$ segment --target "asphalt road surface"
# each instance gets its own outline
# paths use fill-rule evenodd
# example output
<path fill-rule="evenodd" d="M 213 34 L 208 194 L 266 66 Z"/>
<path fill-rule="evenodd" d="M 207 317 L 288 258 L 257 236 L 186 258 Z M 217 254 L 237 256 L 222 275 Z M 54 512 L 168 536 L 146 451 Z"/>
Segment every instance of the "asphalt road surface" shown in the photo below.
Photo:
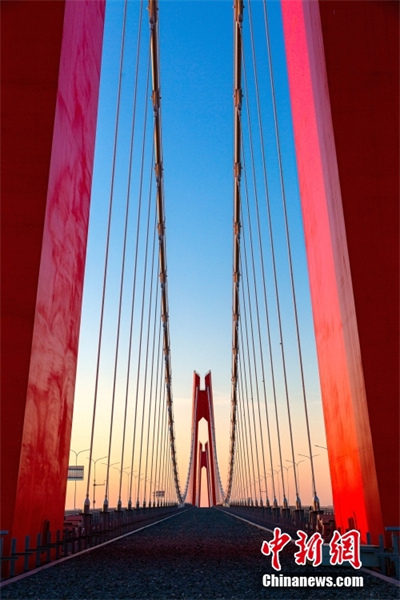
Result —
<path fill-rule="evenodd" d="M 129 536 L 73 558 L 2 587 L 1 598 L 65 600 L 148 599 L 263 599 L 351 599 L 374 598 L 382 600 L 400 597 L 398 587 L 360 570 L 350 568 L 297 566 L 293 555 L 298 549 L 290 543 L 279 554 L 282 568 L 279 573 L 272 568 L 270 556 L 265 556 L 260 552 L 263 541 L 272 539 L 271 534 L 237 519 L 217 509 L 183 509 L 178 515 Z M 292 576 L 294 584 L 302 577 L 311 577 L 311 587 L 277 587 L 263 584 L 273 582 L 274 575 L 275 583 Z M 363 587 L 339 587 L 337 577 L 341 577 L 340 583 L 349 583 L 354 576 L 363 578 Z M 331 577 L 331 587 L 319 587 L 324 577 Z M 315 582 L 317 575 L 319 579 L 318 587 Z"/>

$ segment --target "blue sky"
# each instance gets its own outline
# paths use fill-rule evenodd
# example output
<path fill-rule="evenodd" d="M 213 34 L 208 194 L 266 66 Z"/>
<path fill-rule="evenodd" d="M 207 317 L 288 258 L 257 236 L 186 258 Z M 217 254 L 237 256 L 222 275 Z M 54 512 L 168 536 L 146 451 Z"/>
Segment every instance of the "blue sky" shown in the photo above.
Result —
<path fill-rule="evenodd" d="M 170 327 L 175 418 L 181 489 L 185 483 L 189 454 L 192 378 L 195 369 L 202 377 L 211 369 L 213 378 L 218 457 L 223 486 L 226 482 L 229 437 L 232 317 L 233 111 L 233 28 L 231 0 L 161 0 L 159 14 L 165 205 L 166 215 Z M 109 0 L 107 4 L 95 163 L 74 419 L 71 447 L 76 450 L 88 448 L 98 336 L 108 204 L 110 195 L 123 6 L 121 0 Z M 280 3 L 275 1 L 268 4 L 285 181 L 294 254 L 294 265 L 309 399 L 314 421 L 314 443 L 325 445 L 301 220 L 280 18 Z M 118 302 L 113 294 L 119 286 L 124 206 L 127 181 L 130 117 L 134 85 L 134 70 L 139 2 L 135 0 L 128 4 L 127 31 L 115 173 L 114 208 L 111 237 L 109 281 L 106 298 L 105 344 L 102 354 L 102 389 L 109 389 L 100 395 L 99 422 L 107 422 L 109 394 Z M 288 356 L 294 354 L 293 327 L 283 234 L 276 235 L 278 258 L 284 274 L 279 276 L 288 342 Z M 280 192 L 272 120 L 265 116 L 265 135 L 270 141 L 267 155 L 271 198 L 278 197 Z M 330 503 L 328 468 L 324 449 L 320 451 L 321 500 Z M 140 65 L 138 85 L 138 112 L 144 113 L 147 57 L 143 56 Z M 260 87 L 266 115 L 271 107 L 267 68 L 265 63 L 260 65 Z M 252 3 L 257 44 L 262 44 L 261 21 L 262 1 Z M 107 454 L 106 436 L 97 424 L 94 457 Z M 143 188 L 147 190 L 150 171 L 150 144 L 148 140 Z M 127 247 L 127 267 L 133 266 L 134 242 L 130 237 Z M 121 335 L 121 358 L 126 352 L 128 327 L 124 324 Z M 140 164 L 141 142 L 134 147 L 134 165 Z M 146 10 L 142 30 L 143 41 L 148 40 L 148 23 Z M 277 222 L 282 221 L 282 210 L 273 202 L 273 213 Z M 129 313 L 128 295 L 125 291 L 123 306 L 123 320 Z M 299 395 L 295 366 L 292 385 L 294 396 Z M 140 174 L 133 174 L 132 190 L 138 190 Z M 129 227 L 133 229 L 136 208 L 132 208 Z M 145 242 L 141 240 L 139 254 L 143 256 Z M 72 488 L 69 484 L 67 503 L 71 501 Z M 298 451 L 307 453 L 306 441 Z M 246 41 L 245 53 L 250 55 L 250 46 Z M 151 128 L 151 110 L 149 106 L 148 123 Z M 119 460 L 117 449 L 111 460 Z M 260 169 L 260 153 L 255 160 Z"/>

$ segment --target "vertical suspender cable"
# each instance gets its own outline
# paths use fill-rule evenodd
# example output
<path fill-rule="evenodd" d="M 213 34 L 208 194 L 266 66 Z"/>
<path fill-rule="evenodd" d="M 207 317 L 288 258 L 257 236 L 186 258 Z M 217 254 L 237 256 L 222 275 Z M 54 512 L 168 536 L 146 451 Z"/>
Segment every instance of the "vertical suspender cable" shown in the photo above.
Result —
<path fill-rule="evenodd" d="M 162 408 L 162 433 L 160 459 L 160 474 L 162 485 L 161 487 L 164 491 L 164 502 L 167 496 L 167 488 L 165 476 L 165 459 L 168 442 L 167 438 L 168 422 L 168 415 L 164 411 L 165 403 L 163 403 Z M 163 394 L 165 399 L 166 392 L 166 388 L 164 386 Z"/>
<path fill-rule="evenodd" d="M 160 431 L 161 415 L 161 408 L 164 404 L 164 399 L 163 395 L 165 388 L 163 385 L 164 376 L 163 363 L 160 363 L 161 368 L 159 374 L 160 378 L 159 382 L 158 401 L 157 429 L 157 438 L 155 454 L 155 463 L 154 478 L 157 486 L 160 481 L 159 469 L 160 445 L 160 439 L 161 435 Z M 161 350 L 162 341 L 160 338 L 160 348 Z M 161 486 L 158 487 L 161 489 Z M 161 328 L 160 333 L 161 335 Z"/>
<path fill-rule="evenodd" d="M 159 253 L 160 276 L 163 331 L 163 339 L 165 370 L 165 380 L 167 399 L 168 415 L 171 449 L 171 454 L 176 492 L 179 503 L 183 502 L 179 484 L 174 433 L 173 408 L 171 381 L 171 365 L 168 308 L 167 279 L 164 203 L 163 184 L 163 169 L 161 135 L 160 84 L 158 34 L 158 0 L 149 0 L 150 42 L 152 66 L 152 80 L 153 86 L 152 99 L 154 115 L 154 138 L 155 160 L 155 174 L 157 186 L 157 209 L 158 219 Z"/>
<path fill-rule="evenodd" d="M 159 396 L 158 390 L 159 378 L 159 372 L 162 365 L 160 360 L 161 340 L 161 334 L 160 319 L 158 322 L 158 335 L 157 358 L 156 364 L 157 366 L 155 380 L 156 382 L 154 395 L 155 401 L 154 413 L 153 422 L 153 440 L 151 456 L 150 480 L 153 484 L 150 490 L 150 497 L 152 496 L 151 491 L 153 491 L 153 505 L 155 501 L 155 496 L 157 480 L 156 479 L 156 474 L 154 474 L 154 480 L 153 477 L 154 455 L 156 446 L 155 435 L 157 438 L 157 444 L 158 442 L 158 437 L 156 436 L 157 426 L 157 416 L 158 404 L 157 404 Z"/>
<path fill-rule="evenodd" d="M 258 297 L 254 259 L 253 238 L 250 213 L 249 198 L 246 167 L 244 148 L 243 151 L 243 166 L 245 186 L 245 192 L 248 221 L 249 238 L 251 248 L 252 264 L 253 282 L 255 298 L 257 321 L 258 337 L 262 375 L 263 390 L 266 419 L 268 443 L 271 472 L 273 469 L 273 459 L 270 426 L 266 390 L 264 361 L 262 341 L 261 337 L 260 314 L 258 301 Z M 270 504 L 268 494 L 267 477 L 266 472 L 264 452 L 264 445 L 262 440 L 263 455 L 264 477 L 266 484 L 266 496 L 267 508 Z M 257 194 L 256 186 L 255 188 L 256 210 L 259 217 Z M 266 323 L 269 339 L 270 337 L 269 318 Z M 265 282 L 265 276 L 263 266 L 263 257 L 261 257 L 262 273 Z M 273 480 L 273 497 L 276 498 L 274 482 Z M 246 72 L 244 68 L 245 79 L 246 81 Z M 274 374 L 272 371 L 272 376 L 274 379 Z M 247 111 L 248 113 L 248 104 Z"/>
<path fill-rule="evenodd" d="M 264 479 L 266 479 L 266 470 L 264 444 L 263 432 L 261 416 L 257 368 L 256 353 L 254 338 L 253 321 L 252 314 L 250 289 L 247 256 L 246 239 L 243 235 L 243 244 L 245 264 L 246 264 L 245 276 L 247 291 L 248 302 L 249 310 L 248 308 L 251 334 L 253 361 L 254 365 L 255 385 L 255 389 L 257 396 L 258 417 L 260 433 L 261 450 L 263 463 Z M 255 285 L 255 279 L 254 270 L 255 272 L 254 257 L 251 230 L 250 214 L 248 215 L 249 221 L 249 237 L 252 262 L 252 267 L 254 282 Z M 257 291 L 255 288 L 256 315 L 258 318 L 258 308 Z M 260 501 L 262 506 L 261 478 L 259 474 Z M 247 204 L 247 208 L 249 211 L 249 206 L 247 194 L 246 193 Z M 253 409 L 253 416 L 254 414 L 254 401 L 252 397 Z M 256 426 L 254 422 L 254 427 L 256 431 Z M 256 438 L 256 445 L 257 443 L 257 436 Z"/>
<path fill-rule="evenodd" d="M 248 455 L 247 444 L 247 428 L 244 432 L 245 424 L 245 417 L 243 412 L 243 419 L 241 413 L 241 406 L 243 403 L 242 393 L 239 393 L 238 409 L 238 444 L 237 453 L 242 466 L 242 480 L 242 489 L 243 493 L 249 487 L 250 477 L 250 467 Z M 240 385 L 239 387 L 239 392 L 240 392 Z"/>
<path fill-rule="evenodd" d="M 243 358 L 239 361 L 240 373 L 241 396 L 243 408 L 243 414 L 245 430 L 248 460 L 249 464 L 251 456 L 251 463 L 253 479 L 251 481 L 249 486 L 254 485 L 254 500 L 256 497 L 256 491 L 255 484 L 256 480 L 254 462 L 253 443 L 253 439 L 251 435 L 251 426 L 248 396 L 247 385 L 246 364 Z M 240 327 L 241 342 L 241 346 L 244 347 L 243 338 L 243 331 Z M 248 435 L 247 433 L 246 414 L 245 405 L 247 408 Z M 250 463 L 249 465 L 249 473 L 251 478 Z M 250 448 L 250 451 L 247 449 Z"/>
<path fill-rule="evenodd" d="M 256 64 L 255 57 L 254 42 L 252 26 L 250 1 L 249 4 L 249 19 L 252 44 L 252 51 L 254 72 L 256 91 L 257 108 L 261 145 L 261 149 L 264 179 L 268 220 L 269 239 L 270 243 L 275 293 L 277 306 L 277 313 L 282 361 L 283 373 L 285 392 L 291 449 L 293 463 L 295 459 L 293 434 L 287 377 L 286 359 L 285 354 L 280 303 L 280 298 L 278 286 L 275 250 L 269 192 L 267 176 L 262 124 Z M 295 477 L 296 497 L 296 503 L 297 509 L 301 507 L 298 491 L 298 485 L 296 473 L 294 472 Z M 288 507 L 285 495 L 283 501 L 284 509 Z M 284 488 L 284 477 L 282 472 L 282 485 Z M 280 464 L 284 463 L 280 455 Z"/>
<path fill-rule="evenodd" d="M 142 301 L 139 338 L 138 346 L 139 350 L 137 368 L 136 392 L 135 399 L 135 405 L 134 422 L 132 446 L 131 461 L 131 473 L 133 476 L 133 471 L 135 451 L 137 417 L 137 415 L 141 362 L 141 353 L 143 330 L 144 310 L 147 272 L 147 259 L 148 253 L 149 231 L 151 200 L 151 183 L 148 201 L 148 214 L 146 238 L 144 266 L 144 277 L 142 293 Z M 144 121 L 144 131 L 142 145 L 141 170 L 140 175 L 139 198 L 142 196 L 142 192 L 144 169 L 144 159 L 147 124 L 147 108 L 148 104 L 146 100 L 145 106 Z M 149 73 L 149 65 L 148 65 L 146 89 L 146 98 L 148 95 Z"/>
<path fill-rule="evenodd" d="M 128 366 L 126 384 L 122 438 L 121 453 L 120 470 L 119 491 L 118 506 L 122 506 L 121 497 L 122 492 L 123 470 L 126 435 L 126 427 L 128 403 L 128 396 L 130 369 L 129 370 L 132 342 L 132 329 L 135 298 L 135 293 L 136 271 L 138 248 L 140 218 L 141 204 L 139 201 L 137 222 L 136 239 L 135 266 L 133 280 L 133 287 L 131 305 L 131 323 L 129 340 L 128 359 Z M 133 103 L 130 148 L 127 187 L 127 198 L 130 198 L 131 177 L 132 171 L 133 155 L 134 137 L 136 117 L 137 95 L 140 51 L 142 24 L 143 0 L 141 0 L 140 4 L 139 23 L 136 56 L 135 81 Z"/>
<path fill-rule="evenodd" d="M 240 495 L 242 496 L 242 500 L 244 500 L 244 492 L 247 488 L 249 483 L 249 471 L 246 467 L 245 456 L 244 441 L 243 428 L 243 424 L 239 413 L 238 420 L 238 453 L 240 458 L 239 462 L 241 470 L 241 474 Z"/>
<path fill-rule="evenodd" d="M 270 75 L 275 132 L 276 138 L 282 199 L 284 212 L 285 228 L 291 283 L 291 287 L 296 329 L 298 351 L 300 367 L 304 408 L 307 432 L 312 479 L 313 491 L 313 500 L 314 510 L 319 510 L 320 506 L 316 490 L 316 486 L 312 450 L 311 438 L 308 414 L 307 401 L 305 386 L 303 364 L 299 329 L 297 307 L 293 271 L 291 249 L 287 213 L 285 187 L 284 183 L 282 162 L 278 124 L 276 102 L 270 42 L 269 30 L 266 6 L 266 1 L 264 0 L 263 4 L 264 10 L 264 19 L 267 44 L 269 71 Z"/>
<path fill-rule="evenodd" d="M 158 294 L 156 294 L 155 300 L 153 324 L 152 347 L 151 372 L 150 377 L 149 404 L 147 433 L 147 437 L 145 467 L 145 476 L 144 499 L 146 498 L 148 467 L 149 448 L 151 432 L 151 419 L 153 404 L 152 400 L 153 398 L 153 383 L 155 350 L 156 334 L 156 325 L 158 322 Z M 154 235 L 153 246 L 153 250 L 152 265 L 153 263 L 151 280 L 153 285 L 154 262 L 155 254 L 155 237 Z M 151 507 L 151 486 L 152 482 L 150 477 L 150 495 L 149 504 Z M 154 427 L 153 429 L 153 437 L 154 435 Z"/>
<path fill-rule="evenodd" d="M 243 319 L 246 338 L 246 343 L 248 370 L 248 374 L 250 389 L 250 397 L 252 409 L 253 422 L 254 440 L 256 459 L 257 473 L 258 477 L 259 497 L 261 501 L 261 480 L 259 458 L 257 432 L 254 403 L 251 362 L 249 343 L 249 335 L 247 315 L 249 313 L 250 327 L 252 331 L 252 326 L 251 309 L 250 305 L 247 311 L 246 306 L 246 301 L 244 285 L 242 287 L 242 295 L 243 303 L 242 301 L 244 319 Z M 245 239 L 243 235 L 243 251 L 241 258 L 241 266 L 243 263 L 247 266 L 241 269 L 242 277 L 247 283 L 247 288 L 248 286 L 247 251 L 246 250 Z M 256 505 L 258 505 L 257 497 L 255 496 Z"/>
<path fill-rule="evenodd" d="M 120 343 L 122 304 L 125 279 L 125 265 L 129 216 L 130 202 L 130 198 L 129 181 L 128 183 L 128 189 L 126 197 L 125 216 L 123 243 L 122 263 L 121 272 L 118 313 L 117 328 L 117 334 L 112 392 L 111 410 L 109 434 L 109 439 L 106 477 L 105 488 L 105 496 L 103 506 L 104 511 L 108 510 L 109 483 L 112 439 L 116 389 L 118 363 Z M 142 2 L 139 18 L 139 27 L 137 47 L 134 94 L 131 145 L 130 152 L 133 153 L 133 145 L 135 125 L 136 108 L 138 77 L 140 50 L 141 28 L 141 24 Z M 118 506 L 121 507 L 121 498 L 122 472 L 123 466 L 121 462 L 120 469 L 120 488 Z M 131 166 L 132 160 L 131 155 L 129 163 Z"/>
<path fill-rule="evenodd" d="M 150 279 L 150 291 L 149 302 L 148 321 L 147 332 L 146 349 L 144 375 L 143 390 L 143 400 L 142 415 L 141 430 L 139 448 L 138 480 L 138 490 L 137 495 L 139 500 L 139 498 L 141 483 L 141 472 L 143 448 L 143 440 L 147 391 L 147 380 L 148 368 L 149 346 L 152 303 L 153 281 L 154 255 L 155 247 L 155 230 L 154 228 L 153 237 L 153 250 L 151 259 L 152 271 Z M 144 290 L 145 290 L 147 275 L 147 264 L 148 242 L 151 218 L 151 211 L 152 179 L 151 177 L 149 196 L 149 201 L 147 227 L 145 261 L 144 284 Z M 142 316 L 144 313 L 144 305 L 145 297 L 143 293 L 143 307 Z"/>
<path fill-rule="evenodd" d="M 252 161 L 252 169 L 256 214 L 258 241 L 260 257 L 264 304 L 268 343 L 270 360 L 270 364 L 275 412 L 277 432 L 278 448 L 281 457 L 281 450 L 280 431 L 277 404 L 276 382 L 272 348 L 271 333 L 268 298 L 266 289 L 266 285 L 264 255 L 261 236 L 261 229 L 258 198 L 254 165 L 253 150 L 252 134 L 250 116 L 248 103 L 246 103 L 247 109 L 247 117 L 249 133 L 249 138 Z M 263 382 L 265 408 L 267 423 L 269 421 L 266 394 L 265 376 Z M 273 496 L 273 503 L 276 508 L 277 505 L 275 482 L 272 478 Z M 245 62 L 243 66 L 246 94 L 248 96 L 248 89 Z M 270 455 L 271 471 L 273 471 L 272 456 L 272 449 L 270 445 Z"/>
<path fill-rule="evenodd" d="M 88 513 L 90 508 L 89 491 L 91 472 L 91 468 L 93 449 L 94 434 L 98 393 L 99 371 L 102 342 L 103 333 L 104 311 L 106 286 L 108 269 L 109 246 L 110 242 L 111 220 L 113 204 L 115 175 L 116 154 L 119 122 L 120 107 L 123 63 L 124 57 L 125 35 L 127 6 L 128 2 L 125 0 L 124 6 L 120 60 L 117 100 L 116 125 L 115 125 L 112 172 L 108 219 L 106 247 L 104 273 L 102 295 L 100 323 L 95 383 L 90 446 L 88 474 L 86 496 L 84 504 L 84 512 Z"/>

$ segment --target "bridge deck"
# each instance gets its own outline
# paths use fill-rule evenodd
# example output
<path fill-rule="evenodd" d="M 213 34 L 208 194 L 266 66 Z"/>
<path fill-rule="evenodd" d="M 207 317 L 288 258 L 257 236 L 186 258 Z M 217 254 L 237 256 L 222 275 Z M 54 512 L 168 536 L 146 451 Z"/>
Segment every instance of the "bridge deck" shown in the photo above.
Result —
<path fill-rule="evenodd" d="M 260 549 L 263 541 L 272 537 L 269 533 L 226 514 L 217 509 L 189 509 L 163 522 L 71 559 L 5 586 L 1 591 L 2 598 L 78 599 L 159 598 L 231 598 L 310 598 L 310 589 L 266 588 L 262 586 L 262 576 L 266 573 L 275 573 L 271 566 L 271 559 L 262 555 Z M 398 598 L 398 587 L 354 569 L 317 568 L 296 566 L 293 555 L 297 548 L 287 545 L 280 555 L 283 575 L 364 575 L 364 589 L 340 588 L 312 589 L 312 598 Z"/>

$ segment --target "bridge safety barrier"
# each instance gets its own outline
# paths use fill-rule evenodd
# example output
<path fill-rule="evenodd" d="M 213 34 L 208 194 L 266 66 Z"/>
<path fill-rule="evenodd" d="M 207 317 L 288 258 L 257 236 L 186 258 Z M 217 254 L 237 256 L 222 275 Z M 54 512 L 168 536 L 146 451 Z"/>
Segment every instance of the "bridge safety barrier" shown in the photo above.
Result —
<path fill-rule="evenodd" d="M 300 528 L 310 535 L 316 531 L 320 532 L 324 540 L 324 545 L 326 552 L 323 552 L 323 565 L 329 565 L 328 544 L 336 528 L 333 513 L 322 510 L 316 511 L 306 508 L 298 510 L 292 507 L 286 509 L 261 506 L 255 506 L 235 505 L 231 504 L 229 508 L 223 507 L 226 511 L 271 529 L 278 527 L 293 537 Z M 364 567 L 380 571 L 383 574 L 400 579 L 400 568 L 399 547 L 400 527 L 386 527 L 385 530 L 391 533 L 391 545 L 385 547 L 383 534 L 379 536 L 379 545 L 372 545 L 370 532 L 366 534 L 367 544 L 360 545 L 361 561 Z M 349 563 L 343 563 L 345 567 Z"/>
<path fill-rule="evenodd" d="M 37 534 L 36 539 L 32 541 L 31 536 L 25 536 L 23 550 L 18 550 L 22 546 L 15 537 L 11 539 L 8 553 L 3 552 L 4 542 L 9 531 L 0 531 L 0 560 L 2 568 L 2 580 L 14 577 L 17 573 L 26 572 L 52 562 L 75 554 L 83 550 L 91 548 L 157 520 L 161 517 L 177 512 L 180 508 L 175 504 L 165 505 L 165 506 L 118 510 L 96 511 L 87 514 L 75 512 L 65 515 L 63 531 L 56 531 L 54 536 L 50 530 Z"/>

